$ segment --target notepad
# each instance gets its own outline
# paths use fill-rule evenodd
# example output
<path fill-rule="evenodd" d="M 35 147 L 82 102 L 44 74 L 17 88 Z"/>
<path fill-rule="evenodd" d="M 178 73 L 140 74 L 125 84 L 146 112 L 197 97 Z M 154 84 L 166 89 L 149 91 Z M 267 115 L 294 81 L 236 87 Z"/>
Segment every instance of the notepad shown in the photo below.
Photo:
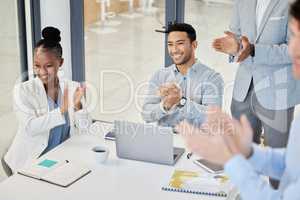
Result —
<path fill-rule="evenodd" d="M 190 193 L 194 194 L 203 195 L 215 196 L 227 198 L 232 190 L 233 192 L 233 187 L 229 182 L 229 178 L 224 175 L 219 175 L 199 172 L 191 171 L 179 170 L 175 170 L 168 184 L 162 187 L 162 190 L 166 191 Z"/>
<path fill-rule="evenodd" d="M 62 160 L 44 159 L 43 160 L 39 160 L 33 164 L 23 169 L 18 171 L 18 175 L 19 174 L 32 178 L 33 178 L 53 184 L 63 187 L 67 187 L 74 183 L 78 180 L 91 172 L 91 170 L 87 167 L 77 163 L 76 164 L 65 160 L 61 161 Z"/>

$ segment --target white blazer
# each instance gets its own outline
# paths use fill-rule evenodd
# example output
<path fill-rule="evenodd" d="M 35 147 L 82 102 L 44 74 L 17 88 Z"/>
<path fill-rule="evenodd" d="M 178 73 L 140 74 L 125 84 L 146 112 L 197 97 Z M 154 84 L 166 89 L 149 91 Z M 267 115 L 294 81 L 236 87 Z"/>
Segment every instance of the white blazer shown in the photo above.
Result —
<path fill-rule="evenodd" d="M 36 78 L 17 85 L 14 87 L 14 111 L 16 112 L 19 123 L 19 128 L 13 142 L 4 158 L 7 163 L 14 173 L 19 169 L 39 157 L 48 144 L 49 135 L 52 128 L 65 123 L 65 118 L 61 113 L 59 108 L 49 111 L 47 95 L 42 82 L 39 78 Z M 89 119 L 87 111 L 83 109 L 74 113 L 73 96 L 75 91 L 79 84 L 79 83 L 68 80 L 61 80 L 60 78 L 59 83 L 63 94 L 66 83 L 69 90 L 69 107 L 68 111 L 70 122 L 70 137 L 83 129 L 87 129 L 91 123 Z M 82 99 L 83 108 L 85 108 L 84 102 Z"/>

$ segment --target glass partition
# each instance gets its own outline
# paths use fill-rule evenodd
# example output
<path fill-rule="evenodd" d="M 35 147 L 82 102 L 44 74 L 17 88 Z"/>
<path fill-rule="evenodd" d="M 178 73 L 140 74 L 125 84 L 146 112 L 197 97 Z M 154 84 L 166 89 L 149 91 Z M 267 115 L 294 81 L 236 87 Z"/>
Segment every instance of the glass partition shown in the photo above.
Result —
<path fill-rule="evenodd" d="M 165 0 L 85 0 L 84 8 L 85 12 L 85 39 L 86 81 L 94 89 L 92 93 L 88 93 L 87 98 L 94 104 L 92 116 L 97 119 L 112 121 L 116 119 L 121 119 L 135 121 L 142 121 L 140 113 L 144 95 L 147 88 L 146 84 L 155 71 L 164 66 L 164 34 L 155 32 L 155 29 L 160 29 L 164 25 L 165 15 Z"/>
<path fill-rule="evenodd" d="M 228 60 L 228 56 L 217 52 L 212 48 L 212 43 L 215 38 L 220 37 L 224 35 L 224 31 L 228 30 L 233 6 L 233 0 L 185 0 L 185 22 L 191 24 L 195 28 L 197 33 L 198 47 L 196 53 L 197 57 L 201 62 L 214 69 L 222 75 L 224 79 L 225 85 L 224 90 L 224 97 L 223 106 L 225 110 L 229 111 L 231 101 L 233 86 L 234 77 L 237 69 L 237 64 L 229 64 Z"/>

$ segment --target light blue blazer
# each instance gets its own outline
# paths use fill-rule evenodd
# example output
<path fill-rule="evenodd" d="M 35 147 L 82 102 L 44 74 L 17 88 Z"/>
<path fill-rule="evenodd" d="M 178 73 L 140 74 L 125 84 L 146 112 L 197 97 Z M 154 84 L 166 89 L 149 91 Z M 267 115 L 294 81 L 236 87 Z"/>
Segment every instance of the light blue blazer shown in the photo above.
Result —
<path fill-rule="evenodd" d="M 245 61 L 240 64 L 236 75 L 233 96 L 234 99 L 241 102 L 245 100 L 252 78 L 257 98 L 260 104 L 267 109 L 276 110 L 286 109 L 294 106 L 300 102 L 300 84 L 295 81 L 292 74 L 292 63 L 288 51 L 288 41 L 289 37 L 288 22 L 288 0 L 271 0 L 269 5 L 265 13 L 258 31 L 256 27 L 256 0 L 236 0 L 234 6 L 234 11 L 230 26 L 230 30 L 239 36 L 247 36 L 251 43 L 255 44 L 255 57 L 249 56 Z"/>

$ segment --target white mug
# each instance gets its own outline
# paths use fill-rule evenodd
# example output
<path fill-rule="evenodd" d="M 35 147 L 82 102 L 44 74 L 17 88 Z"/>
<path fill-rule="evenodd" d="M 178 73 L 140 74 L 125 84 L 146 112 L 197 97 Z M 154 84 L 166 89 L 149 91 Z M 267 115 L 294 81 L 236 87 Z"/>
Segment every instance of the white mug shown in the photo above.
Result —
<path fill-rule="evenodd" d="M 107 147 L 103 146 L 94 146 L 96 147 L 92 148 L 92 151 L 95 157 L 97 163 L 103 163 L 107 160 L 109 153 L 109 149 Z"/>

